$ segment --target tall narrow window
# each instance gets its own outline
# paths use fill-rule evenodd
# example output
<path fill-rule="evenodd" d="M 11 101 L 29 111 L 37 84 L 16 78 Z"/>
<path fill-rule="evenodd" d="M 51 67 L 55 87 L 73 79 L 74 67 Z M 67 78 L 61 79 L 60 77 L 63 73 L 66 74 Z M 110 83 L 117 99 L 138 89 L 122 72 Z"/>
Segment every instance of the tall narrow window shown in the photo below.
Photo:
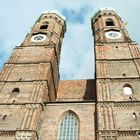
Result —
<path fill-rule="evenodd" d="M 140 139 L 140 132 L 138 132 L 138 136 Z"/>
<path fill-rule="evenodd" d="M 73 113 L 69 111 L 63 119 L 60 125 L 59 130 L 59 139 L 57 140 L 78 140 L 78 121 L 76 117 Z"/>

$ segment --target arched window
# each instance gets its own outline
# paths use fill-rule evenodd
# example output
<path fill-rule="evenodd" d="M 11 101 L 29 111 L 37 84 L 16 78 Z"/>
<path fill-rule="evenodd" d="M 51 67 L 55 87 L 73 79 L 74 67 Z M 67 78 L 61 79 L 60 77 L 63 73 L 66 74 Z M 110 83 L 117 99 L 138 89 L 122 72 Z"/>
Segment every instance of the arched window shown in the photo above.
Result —
<path fill-rule="evenodd" d="M 43 25 L 39 28 L 42 29 L 47 29 L 48 28 L 48 24 L 44 25 Z"/>
<path fill-rule="evenodd" d="M 106 22 L 106 26 L 114 26 L 114 23 L 112 19 L 107 19 Z"/>
<path fill-rule="evenodd" d="M 19 93 L 20 89 L 19 91 L 19 88 L 14 88 L 12 91 L 12 93 Z"/>
<path fill-rule="evenodd" d="M 138 136 L 140 139 L 140 132 L 138 132 Z"/>
<path fill-rule="evenodd" d="M 132 87 L 130 85 L 126 84 L 127 85 L 124 85 L 123 89 L 123 93 L 126 95 L 132 95 L 133 91 L 132 93 Z"/>
<path fill-rule="evenodd" d="M 40 29 L 48 29 L 49 24 L 50 23 L 46 21 L 42 24 L 44 25 L 41 25 Z"/>
<path fill-rule="evenodd" d="M 136 119 L 137 117 L 136 113 L 134 111 L 133 113 L 133 118 Z"/>
<path fill-rule="evenodd" d="M 69 111 L 64 117 L 62 120 L 62 121 L 59 128 L 59 137 L 58 135 L 59 139 L 57 140 L 78 140 L 78 122 L 77 118 L 73 113 Z"/>
<path fill-rule="evenodd" d="M 19 88 L 14 88 L 12 91 L 11 95 L 9 96 L 11 97 L 15 97 L 19 94 L 20 90 Z"/>

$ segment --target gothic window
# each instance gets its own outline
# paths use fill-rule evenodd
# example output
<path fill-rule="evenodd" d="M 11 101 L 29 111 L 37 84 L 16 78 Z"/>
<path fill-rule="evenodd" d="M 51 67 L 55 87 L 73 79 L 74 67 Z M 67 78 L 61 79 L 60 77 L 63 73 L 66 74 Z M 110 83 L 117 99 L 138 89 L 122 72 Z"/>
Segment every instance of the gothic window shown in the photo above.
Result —
<path fill-rule="evenodd" d="M 112 19 L 107 19 L 106 22 L 106 26 L 114 26 L 114 23 Z"/>
<path fill-rule="evenodd" d="M 123 88 L 123 93 L 126 95 L 132 95 L 133 91 L 132 93 L 132 89 L 131 85 L 126 84 Z"/>
<path fill-rule="evenodd" d="M 69 111 L 62 120 L 62 121 L 59 128 L 59 139 L 57 140 L 78 140 L 78 122 L 77 118 L 73 113 Z"/>

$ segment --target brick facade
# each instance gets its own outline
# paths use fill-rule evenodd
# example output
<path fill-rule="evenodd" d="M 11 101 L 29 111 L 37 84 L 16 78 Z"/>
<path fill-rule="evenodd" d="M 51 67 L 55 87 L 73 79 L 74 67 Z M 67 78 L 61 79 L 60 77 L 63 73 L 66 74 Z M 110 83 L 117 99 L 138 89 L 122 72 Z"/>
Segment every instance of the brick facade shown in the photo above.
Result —
<path fill-rule="evenodd" d="M 72 129 L 71 132 L 76 131 L 77 140 L 140 140 L 140 115 L 139 111 L 140 107 L 140 93 L 139 81 L 140 73 L 140 52 L 138 48 L 138 44 L 130 39 L 123 22 L 118 14 L 112 10 L 107 9 L 97 12 L 91 21 L 92 25 L 93 35 L 95 39 L 94 45 L 95 51 L 95 80 L 71 80 L 59 81 L 59 69 L 61 48 L 62 42 L 66 29 L 66 24 L 65 17 L 59 13 L 53 11 L 49 11 L 42 14 L 36 22 L 31 31 L 25 38 L 22 44 L 14 49 L 11 56 L 0 73 L 0 140 L 62 140 L 59 138 L 62 122 L 68 113 L 72 114 L 74 117 L 68 119 L 76 119 L 75 125 L 78 129 Z M 131 90 L 127 96 L 124 91 L 125 86 L 127 90 Z M 66 125 L 70 127 L 71 123 Z M 69 136 L 64 138 L 67 140 Z M 69 140 L 73 140 L 70 137 Z"/>

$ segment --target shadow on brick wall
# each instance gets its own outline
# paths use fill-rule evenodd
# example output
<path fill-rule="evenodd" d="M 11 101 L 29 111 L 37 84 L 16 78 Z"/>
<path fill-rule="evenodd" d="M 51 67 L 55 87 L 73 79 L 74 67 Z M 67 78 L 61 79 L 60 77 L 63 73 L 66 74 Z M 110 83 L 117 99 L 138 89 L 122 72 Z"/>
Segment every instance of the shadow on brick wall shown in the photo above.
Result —
<path fill-rule="evenodd" d="M 83 97 L 84 100 L 96 100 L 96 84 L 95 80 L 87 80 L 86 87 L 86 91 Z"/>

